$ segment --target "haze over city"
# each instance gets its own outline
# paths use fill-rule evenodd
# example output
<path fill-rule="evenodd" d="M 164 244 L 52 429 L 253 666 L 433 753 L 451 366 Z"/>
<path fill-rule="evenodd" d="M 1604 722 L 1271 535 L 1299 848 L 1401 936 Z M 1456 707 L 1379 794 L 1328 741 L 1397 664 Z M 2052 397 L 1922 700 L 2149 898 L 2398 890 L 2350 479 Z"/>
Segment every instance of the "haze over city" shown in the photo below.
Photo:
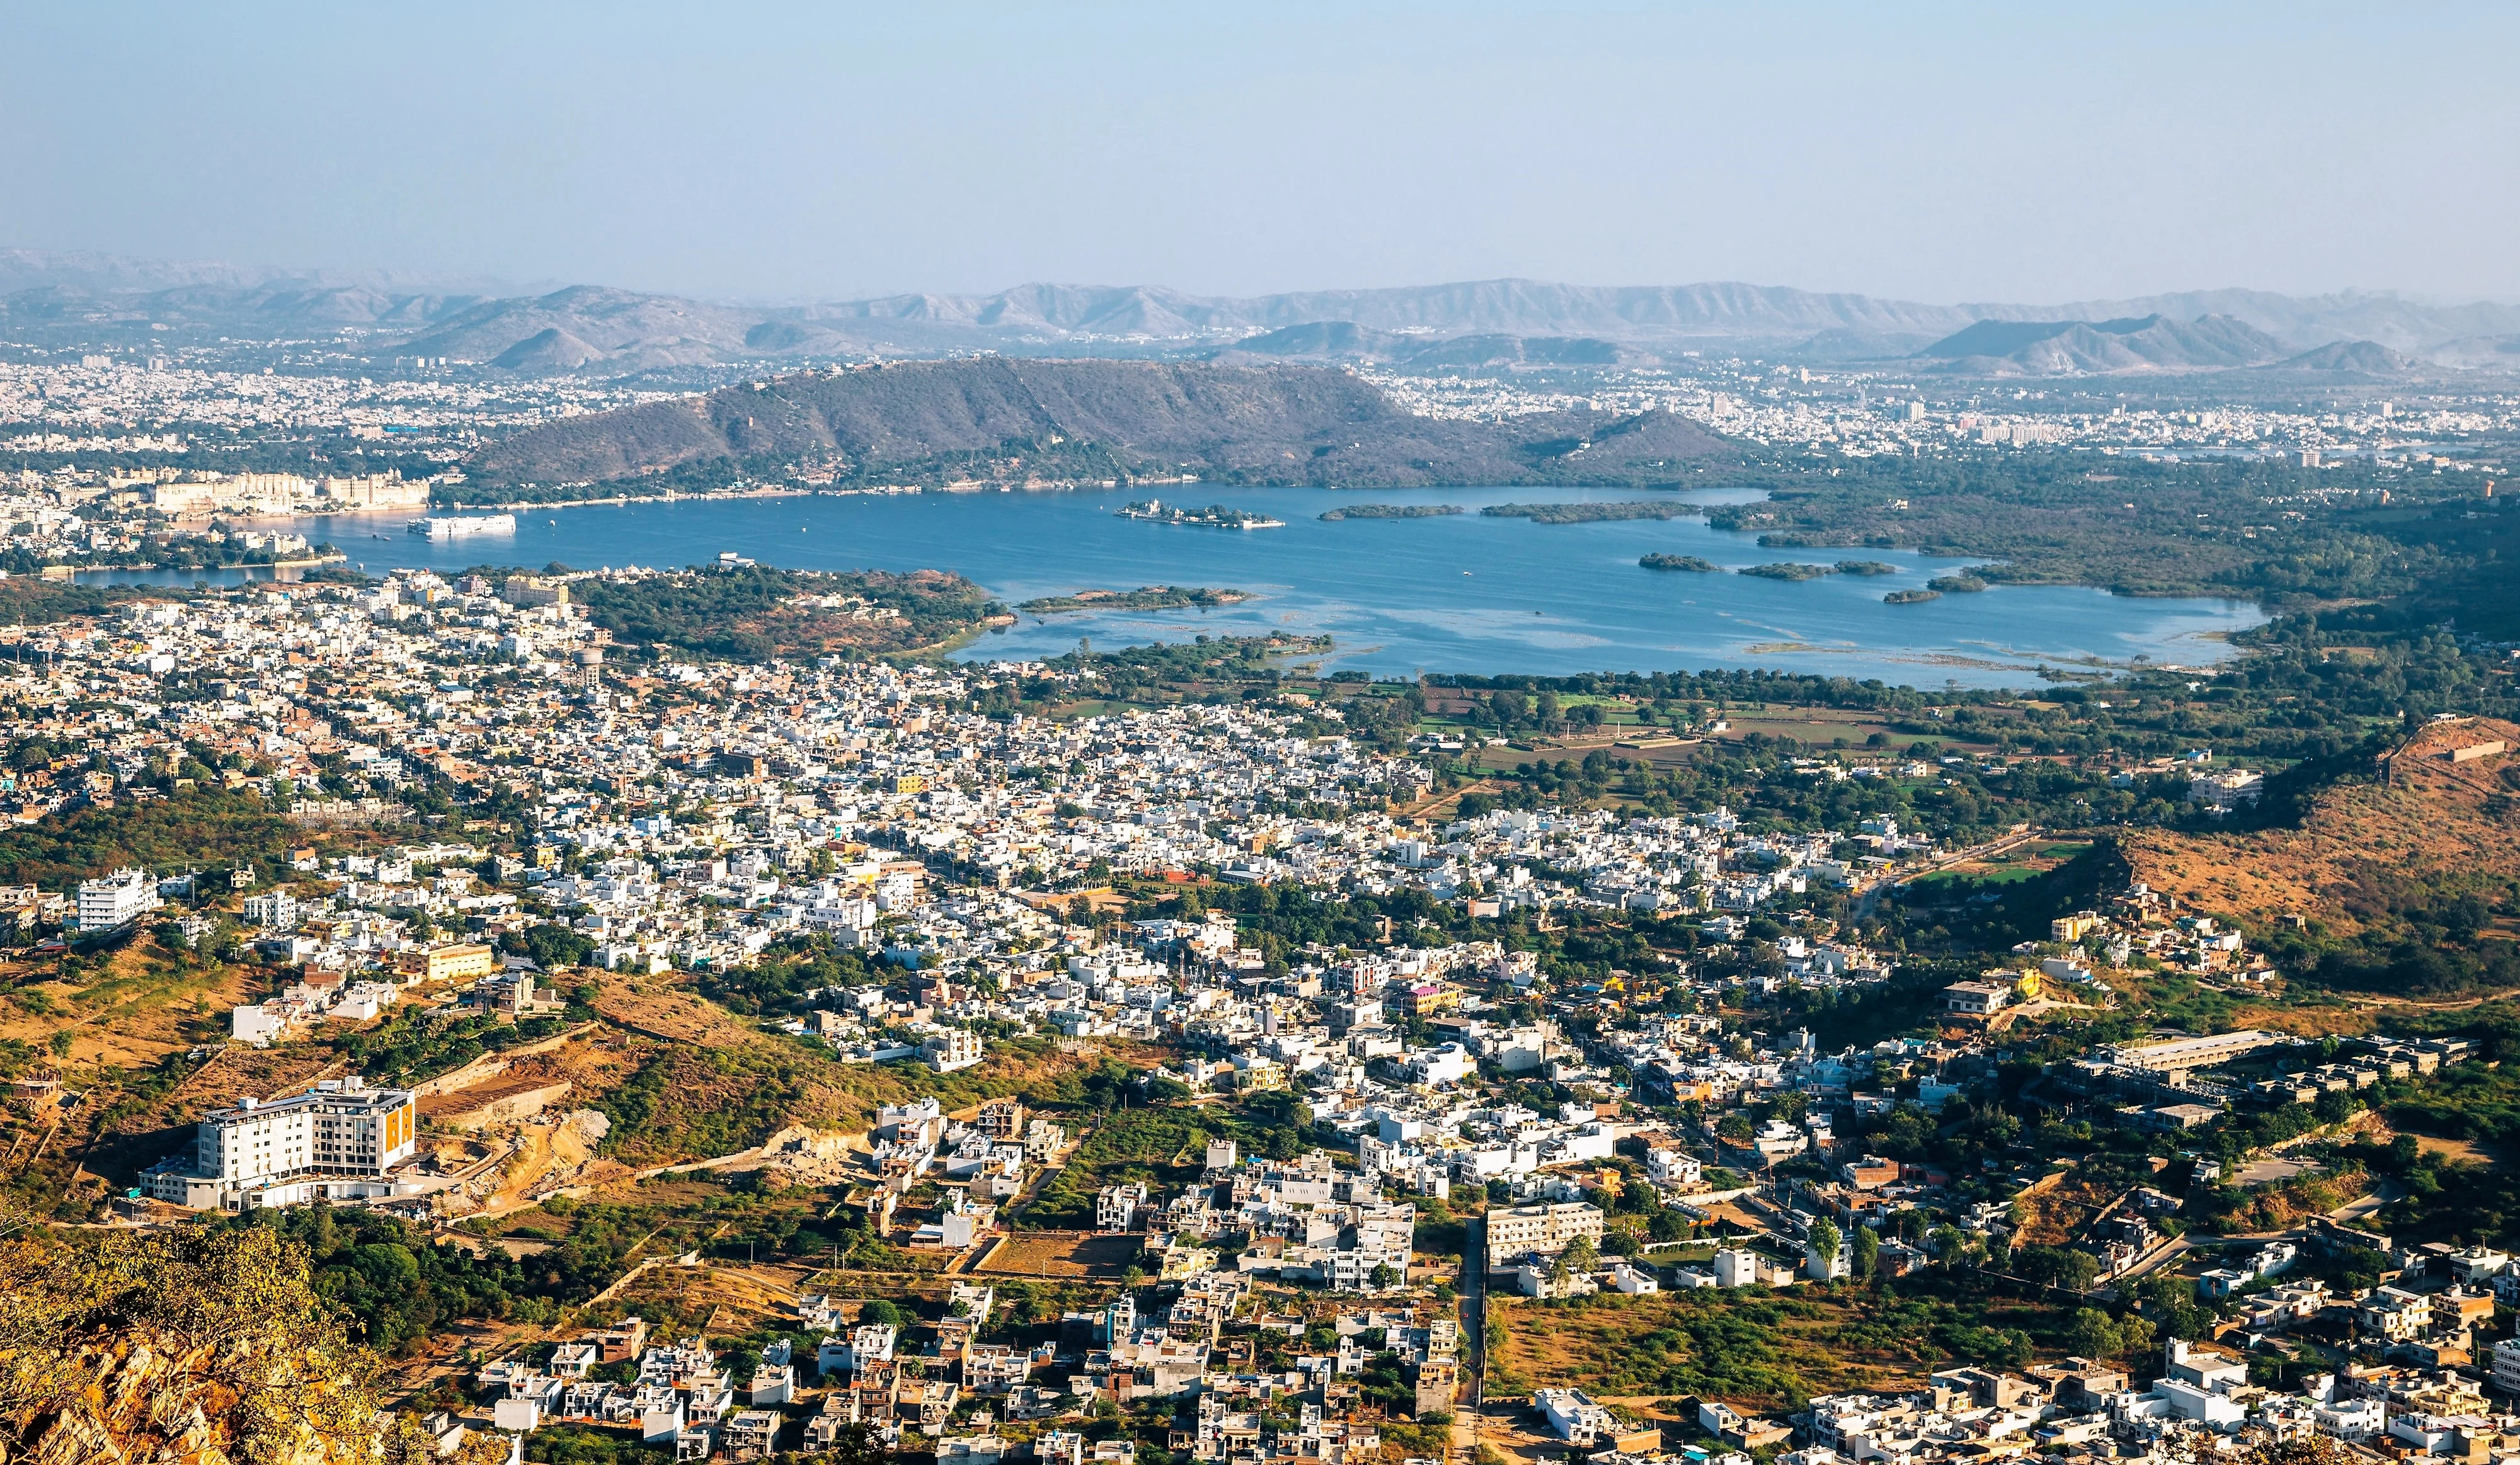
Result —
<path fill-rule="evenodd" d="M 757 302 L 919 290 L 986 291 L 1036 279 L 1236 294 L 1515 277 L 1608 286 L 1736 280 L 1932 301 L 2061 301 L 2231 286 L 2310 293 L 2356 288 L 2456 300 L 2520 296 L 2519 105 L 2501 73 L 2520 23 L 2506 7 L 2125 7 L 2072 14 L 1983 8 L 1375 7 L 1070 8 L 445 6 L 418 16 L 310 6 L 20 8 L 0 48 L 2 244 L 445 278 L 477 287 L 579 282 Z"/>

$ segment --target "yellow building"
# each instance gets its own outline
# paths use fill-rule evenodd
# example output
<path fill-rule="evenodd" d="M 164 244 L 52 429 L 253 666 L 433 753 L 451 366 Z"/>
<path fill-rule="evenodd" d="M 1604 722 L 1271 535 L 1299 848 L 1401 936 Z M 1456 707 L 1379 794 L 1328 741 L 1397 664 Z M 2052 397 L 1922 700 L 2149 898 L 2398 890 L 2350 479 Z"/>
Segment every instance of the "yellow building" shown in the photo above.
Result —
<path fill-rule="evenodd" d="M 507 603 L 520 607 L 553 605 L 565 606 L 570 603 L 569 589 L 565 582 L 537 576 L 511 575 L 503 583 L 501 597 Z"/>
<path fill-rule="evenodd" d="M 431 982 L 472 980 L 502 970 L 503 964 L 494 947 L 478 944 L 463 944 L 435 948 L 426 954 L 425 979 Z"/>

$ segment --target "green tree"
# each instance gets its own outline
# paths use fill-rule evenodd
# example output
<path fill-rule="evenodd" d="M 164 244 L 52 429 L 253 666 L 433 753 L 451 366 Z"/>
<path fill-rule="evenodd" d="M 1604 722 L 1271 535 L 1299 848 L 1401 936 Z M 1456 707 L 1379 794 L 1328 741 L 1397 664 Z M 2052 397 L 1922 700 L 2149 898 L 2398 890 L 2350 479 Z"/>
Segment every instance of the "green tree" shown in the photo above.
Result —
<path fill-rule="evenodd" d="M 2209 1340 L 2216 1320 L 2214 1314 L 2196 1302 L 2191 1285 L 2173 1277 L 2150 1277 L 2138 1285 L 2138 1294 L 2147 1304 L 2147 1314 L 2152 1320 L 2158 1334 L 2192 1341 Z"/>
<path fill-rule="evenodd" d="M 1852 1251 L 1852 1265 L 1854 1275 L 1863 1279 L 1870 1279 L 1877 1269 L 1880 1241 L 1877 1233 L 1871 1226 L 1860 1226 L 1855 1230 Z"/>
<path fill-rule="evenodd" d="M 2115 1358 L 2123 1346 L 2123 1340 L 2115 1323 L 2107 1313 L 2095 1309 L 2078 1309 L 2068 1320 L 2063 1337 L 2064 1345 L 2072 1354 L 2093 1359 Z"/>
<path fill-rule="evenodd" d="M 1823 1277 L 1833 1270 L 1838 1252 L 1844 1237 L 1838 1226 L 1825 1216 L 1814 1221 L 1809 1232 L 1809 1250 Z"/>
<path fill-rule="evenodd" d="M 501 937 L 501 949 L 509 954 L 528 956 L 546 971 L 585 963 L 593 956 L 596 943 L 590 938 L 562 924 L 542 923 L 520 932 L 510 932 Z"/>
<path fill-rule="evenodd" d="M 2098 1261 L 2090 1254 L 2073 1248 L 2040 1246 L 2027 1246 L 2014 1253 L 2014 1265 L 2019 1274 L 2030 1280 L 2073 1291 L 2084 1291 L 2092 1285 L 2098 1273 Z"/>
<path fill-rule="evenodd" d="M 2155 1345 L 2155 1328 L 2150 1320 L 2140 1315 L 2129 1314 L 2120 1319 L 2117 1325 L 2118 1356 L 2130 1359 L 2139 1357 L 2152 1352 Z"/>

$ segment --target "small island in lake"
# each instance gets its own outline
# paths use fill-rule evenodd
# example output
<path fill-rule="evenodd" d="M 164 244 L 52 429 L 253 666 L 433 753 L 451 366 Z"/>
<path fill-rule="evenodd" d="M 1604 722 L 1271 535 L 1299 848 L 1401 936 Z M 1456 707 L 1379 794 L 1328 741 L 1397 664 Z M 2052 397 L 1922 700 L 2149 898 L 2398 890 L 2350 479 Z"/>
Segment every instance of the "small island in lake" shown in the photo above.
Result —
<path fill-rule="evenodd" d="M 1740 568 L 1736 573 L 1743 575 L 1791 582 L 1799 582 L 1819 578 L 1836 572 L 1827 566 L 1805 563 L 1781 562 Z"/>
<path fill-rule="evenodd" d="M 1638 563 L 1647 569 L 1709 573 L 1720 568 L 1712 562 L 1698 556 L 1655 553 L 1642 555 Z"/>
<path fill-rule="evenodd" d="M 1887 593 L 1882 599 L 1888 604 L 1911 604 L 1934 600 L 1942 598 L 1942 592 L 1929 589 L 1902 589 Z"/>
<path fill-rule="evenodd" d="M 1501 504 L 1481 508 L 1481 515 L 1500 517 L 1525 517 L 1536 523 L 1559 524 L 1648 519 L 1668 519 L 1705 514 L 1704 506 L 1676 502 L 1573 502 L 1549 504 Z"/>
<path fill-rule="evenodd" d="M 1935 578 L 1927 581 L 1927 588 L 1937 592 L 1954 593 L 1978 593 L 1988 590 L 1988 582 L 1973 575 L 1962 574 Z"/>
<path fill-rule="evenodd" d="M 1859 576 L 1878 576 L 1898 573 L 1898 567 L 1881 560 L 1839 560 L 1834 567 L 1837 573 Z"/>
<path fill-rule="evenodd" d="M 1459 505 L 1416 505 L 1363 504 L 1328 511 L 1318 516 L 1324 521 L 1338 521 L 1354 519 L 1401 519 L 1457 515 L 1466 511 Z"/>
<path fill-rule="evenodd" d="M 1248 593 L 1233 589 L 1198 587 L 1150 586 L 1126 591 L 1087 590 L 1070 595 L 1040 598 L 1018 603 L 1016 609 L 1040 615 L 1105 609 L 1142 610 L 1219 606 L 1250 599 Z"/>
<path fill-rule="evenodd" d="M 1157 499 L 1128 504 L 1116 511 L 1118 516 L 1171 524 L 1220 527 L 1242 530 L 1284 527 L 1284 522 L 1263 514 L 1213 504 L 1199 510 L 1162 505 Z"/>

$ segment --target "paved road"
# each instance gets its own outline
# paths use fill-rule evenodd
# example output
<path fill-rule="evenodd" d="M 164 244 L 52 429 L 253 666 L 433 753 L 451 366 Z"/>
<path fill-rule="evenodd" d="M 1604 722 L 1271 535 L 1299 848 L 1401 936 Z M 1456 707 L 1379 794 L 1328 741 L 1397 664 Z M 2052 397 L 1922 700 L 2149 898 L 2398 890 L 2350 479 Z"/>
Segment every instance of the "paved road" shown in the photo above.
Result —
<path fill-rule="evenodd" d="M 2182 1257 L 2196 1250 L 2238 1250 L 2278 1240 L 2309 1241 L 2319 1233 L 2308 1223 L 2272 1231 L 2231 1233 L 2190 1233 L 2178 1238 L 2129 1271 L 2114 1279 L 2103 1290 L 2113 1292 L 2119 1284 L 2134 1281 L 2172 1266 Z M 2399 1188 L 2385 1176 L 2375 1189 L 2325 1214 L 2324 1220 L 2353 1227 L 2398 1195 Z"/>
<path fill-rule="evenodd" d="M 1457 1407 L 1454 1441 L 1467 1459 L 1476 1459 L 1480 1411 L 1483 1402 L 1484 1340 L 1486 1295 L 1484 1259 L 1486 1251 L 1484 1217 L 1471 1217 L 1464 1223 L 1462 1281 L 1460 1289 L 1465 1370 L 1466 1402 Z"/>

